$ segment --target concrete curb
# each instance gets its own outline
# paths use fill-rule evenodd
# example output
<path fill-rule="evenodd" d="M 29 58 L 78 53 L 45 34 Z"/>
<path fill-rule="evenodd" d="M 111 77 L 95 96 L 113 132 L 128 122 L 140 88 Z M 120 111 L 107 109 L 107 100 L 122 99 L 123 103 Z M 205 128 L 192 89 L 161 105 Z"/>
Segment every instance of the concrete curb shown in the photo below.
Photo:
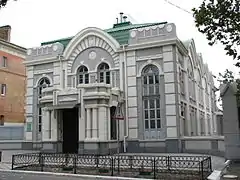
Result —
<path fill-rule="evenodd" d="M 61 173 L 46 172 L 32 171 L 13 170 L 8 170 L 0 169 L 0 172 L 15 173 L 23 174 L 44 175 L 57 176 L 74 177 L 88 179 L 103 179 L 120 180 L 149 180 L 151 179 L 139 178 L 133 178 L 123 177 L 111 176 L 107 176 L 91 175 L 77 174 Z"/>

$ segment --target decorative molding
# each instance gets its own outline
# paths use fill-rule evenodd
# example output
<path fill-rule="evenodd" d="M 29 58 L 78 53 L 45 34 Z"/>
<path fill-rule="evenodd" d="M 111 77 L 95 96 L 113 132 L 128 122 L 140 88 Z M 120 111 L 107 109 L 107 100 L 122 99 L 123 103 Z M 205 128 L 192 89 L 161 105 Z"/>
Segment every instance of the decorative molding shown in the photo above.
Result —
<path fill-rule="evenodd" d="M 15 50 L 15 48 L 9 47 L 6 45 L 7 46 L 3 45 L 0 45 L 0 51 L 2 51 L 9 54 L 19 57 L 23 59 L 27 58 L 26 57 L 25 53 L 27 52 L 23 52 L 19 50 Z"/>
<path fill-rule="evenodd" d="M 81 31 L 70 41 L 65 50 L 63 54 L 63 55 L 66 59 L 70 59 L 71 56 L 75 56 L 74 53 L 78 54 L 83 50 L 89 47 L 95 46 L 93 44 L 94 41 L 94 44 L 100 46 L 98 47 L 102 47 L 107 50 L 110 47 L 112 48 L 115 53 L 120 46 L 118 42 L 111 36 L 109 34 L 98 28 L 92 27 L 89 28 L 86 28 Z M 103 46 L 103 42 L 107 42 L 106 43 L 109 47 L 105 47 Z M 96 38 L 93 37 L 98 37 Z"/>
<path fill-rule="evenodd" d="M 135 60 L 138 61 L 144 61 L 148 60 L 161 59 L 163 58 L 163 55 L 161 54 L 157 54 L 155 55 L 145 56 L 139 57 Z"/>
<path fill-rule="evenodd" d="M 142 72 L 144 68 L 148 65 L 154 65 L 158 68 L 159 72 L 159 75 L 163 75 L 164 73 L 161 66 L 159 66 L 161 65 L 157 63 L 152 61 L 146 61 L 145 63 L 140 66 L 142 67 L 140 67 L 138 72 L 137 73 L 137 77 L 141 77 Z"/>
<path fill-rule="evenodd" d="M 51 58 L 46 58 L 34 60 L 28 60 L 23 62 L 23 64 L 25 64 L 27 66 L 40 65 L 49 63 L 58 62 L 59 62 L 59 58 L 58 60 L 57 57 L 49 57 Z"/>
<path fill-rule="evenodd" d="M 43 70 L 34 70 L 34 73 L 32 74 L 36 75 L 40 74 L 53 73 L 53 69 L 47 69 Z"/>

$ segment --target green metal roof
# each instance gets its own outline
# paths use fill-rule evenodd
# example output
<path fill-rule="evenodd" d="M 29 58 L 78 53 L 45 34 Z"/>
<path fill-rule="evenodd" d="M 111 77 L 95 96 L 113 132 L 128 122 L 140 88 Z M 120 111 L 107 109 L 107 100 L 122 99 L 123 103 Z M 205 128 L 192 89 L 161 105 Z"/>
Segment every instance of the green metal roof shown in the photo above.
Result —
<path fill-rule="evenodd" d="M 129 30 L 139 28 L 151 26 L 163 24 L 166 24 L 167 22 L 152 23 L 136 24 L 132 24 L 129 22 L 125 22 L 121 23 L 115 24 L 114 23 L 113 28 L 103 30 L 109 34 L 119 42 L 119 44 L 128 44 L 129 34 Z M 73 37 L 67 37 L 69 38 L 65 38 L 51 41 L 41 43 L 41 45 L 46 45 L 58 42 L 61 43 L 66 47 L 69 42 L 70 42 Z"/>

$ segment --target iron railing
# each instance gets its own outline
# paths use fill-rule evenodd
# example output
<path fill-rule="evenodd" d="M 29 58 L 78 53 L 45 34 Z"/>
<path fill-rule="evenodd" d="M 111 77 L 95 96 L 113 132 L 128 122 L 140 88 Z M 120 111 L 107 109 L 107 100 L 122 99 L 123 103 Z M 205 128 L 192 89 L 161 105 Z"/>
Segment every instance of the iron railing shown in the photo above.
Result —
<path fill-rule="evenodd" d="M 138 155 L 89 155 L 71 154 L 49 153 L 34 153 L 30 154 L 21 154 L 13 155 L 12 160 L 12 169 L 19 170 L 43 171 L 62 172 L 87 174 L 115 176 L 134 177 L 142 178 L 165 179 L 181 179 L 202 180 L 206 179 L 208 175 L 212 172 L 211 163 L 211 157 L 203 156 L 160 156 Z"/>

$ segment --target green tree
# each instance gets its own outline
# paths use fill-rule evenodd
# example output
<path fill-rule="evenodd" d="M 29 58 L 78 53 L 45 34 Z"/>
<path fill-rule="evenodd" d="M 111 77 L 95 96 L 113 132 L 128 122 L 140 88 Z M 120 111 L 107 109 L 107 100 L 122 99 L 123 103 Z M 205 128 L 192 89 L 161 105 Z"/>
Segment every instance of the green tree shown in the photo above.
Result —
<path fill-rule="evenodd" d="M 232 71 L 231 71 L 227 69 L 222 73 L 219 73 L 218 80 L 221 84 L 224 83 L 224 84 L 227 83 L 231 83 L 235 81 L 235 79 Z"/>
<path fill-rule="evenodd" d="M 0 0 L 0 8 L 6 6 L 8 0 Z"/>
<path fill-rule="evenodd" d="M 239 49 L 240 41 L 240 0 L 204 0 L 200 7 L 192 9 L 195 20 L 196 26 L 200 32 L 204 34 L 209 42 L 209 45 L 212 45 L 216 43 L 220 43 L 224 45 L 224 47 L 226 54 L 233 57 L 233 59 L 240 60 L 240 47 Z M 236 62 L 236 66 L 240 67 L 240 62 Z"/>

